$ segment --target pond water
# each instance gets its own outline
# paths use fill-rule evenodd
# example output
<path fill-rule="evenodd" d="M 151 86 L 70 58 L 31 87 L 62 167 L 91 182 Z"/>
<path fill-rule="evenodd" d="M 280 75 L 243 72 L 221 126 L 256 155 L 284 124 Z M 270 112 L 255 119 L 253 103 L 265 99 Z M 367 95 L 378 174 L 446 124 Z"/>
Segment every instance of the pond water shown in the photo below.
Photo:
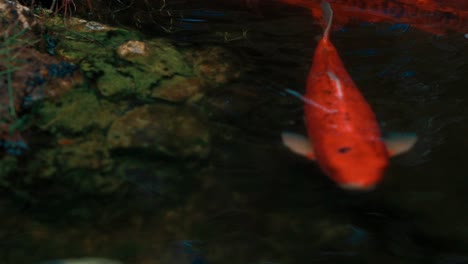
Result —
<path fill-rule="evenodd" d="M 125 185 L 117 191 L 103 194 L 75 189 L 73 182 L 66 179 L 88 176 L 86 170 L 69 171 L 60 179 L 52 178 L 17 184 L 25 188 L 5 194 L 0 202 L 2 215 L 0 237 L 3 244 L 0 254 L 1 263 L 38 263 L 49 260 L 88 257 L 102 257 L 128 263 L 200 264 L 205 263 L 434 263 L 446 264 L 468 263 L 468 167 L 466 151 L 468 147 L 468 41 L 463 32 L 450 31 L 440 36 L 403 23 L 373 23 L 359 20 L 333 29 L 331 37 L 348 71 L 375 112 L 383 131 L 416 132 L 419 141 L 409 152 L 392 159 L 383 181 L 371 192 L 354 192 L 341 189 L 324 174 L 315 163 L 294 154 L 281 144 L 282 131 L 305 133 L 302 101 L 283 92 L 287 88 L 303 93 L 314 50 L 322 32 L 320 24 L 305 8 L 277 4 L 259 9 L 240 5 L 199 1 L 168 4 L 172 11 L 153 21 L 138 19 L 144 8 L 128 7 L 121 16 L 95 12 L 94 17 L 115 25 L 137 26 L 148 38 L 165 36 L 181 48 L 222 47 L 241 76 L 204 92 L 203 98 L 175 105 L 202 117 L 210 132 L 210 149 L 208 154 L 178 157 L 155 154 L 140 148 L 102 152 L 113 160 L 113 168 L 97 166 L 121 177 L 118 164 L 133 164 L 125 169 Z M 19 177 L 21 169 L 31 171 L 27 161 L 40 155 L 34 154 L 19 159 Z M 35 131 L 37 139 L 31 145 L 37 148 L 48 145 L 40 140 L 51 135 Z M 89 131 L 63 132 L 64 137 L 79 137 Z M 136 99 L 132 104 L 139 106 L 148 104 Z M 221 55 L 214 59 L 223 61 Z"/>

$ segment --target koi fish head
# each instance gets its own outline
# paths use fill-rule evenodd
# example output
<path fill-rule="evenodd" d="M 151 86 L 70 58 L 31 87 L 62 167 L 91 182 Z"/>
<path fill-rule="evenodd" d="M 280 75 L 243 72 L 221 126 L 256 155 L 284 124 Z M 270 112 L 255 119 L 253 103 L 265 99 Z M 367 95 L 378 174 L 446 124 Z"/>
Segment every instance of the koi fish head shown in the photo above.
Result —
<path fill-rule="evenodd" d="M 323 158 L 317 156 L 318 162 L 325 172 L 331 178 L 341 187 L 345 189 L 356 190 L 372 190 L 378 182 L 382 179 L 386 169 L 388 166 L 388 155 L 383 144 L 379 144 L 376 149 L 376 145 L 364 145 L 347 146 L 341 146 L 337 148 L 327 150 L 328 153 L 323 153 L 328 156 Z M 333 151 L 336 153 L 329 153 Z"/>

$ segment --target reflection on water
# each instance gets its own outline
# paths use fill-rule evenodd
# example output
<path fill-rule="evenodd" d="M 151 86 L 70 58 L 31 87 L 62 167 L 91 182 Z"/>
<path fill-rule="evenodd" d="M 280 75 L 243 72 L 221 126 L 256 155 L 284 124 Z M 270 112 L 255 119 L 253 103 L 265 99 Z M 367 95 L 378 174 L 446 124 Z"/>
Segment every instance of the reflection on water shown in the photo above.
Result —
<path fill-rule="evenodd" d="M 281 144 L 280 135 L 283 130 L 303 132 L 302 102 L 281 92 L 286 87 L 302 92 L 320 27 L 303 9 L 295 7 L 272 8 L 261 12 L 218 5 L 183 6 L 172 4 L 191 16 L 179 21 L 178 30 L 165 36 L 175 41 L 177 47 L 199 47 L 219 45 L 233 53 L 243 74 L 221 86 L 208 90 L 200 100 L 186 103 L 186 108 L 202 110 L 203 123 L 212 133 L 210 155 L 198 161 L 189 157 L 173 158 L 139 150 L 103 152 L 98 168 L 107 168 L 105 161 L 111 156 L 115 175 L 120 178 L 118 192 L 107 194 L 80 191 L 76 193 L 68 185 L 45 178 L 26 188 L 29 192 L 3 196 L 0 208 L 2 213 L 0 239 L 3 245 L 0 255 L 3 263 L 35 263 L 46 260 L 89 256 L 104 257 L 130 263 L 200 264 L 205 263 L 411 263 L 466 263 L 468 252 L 466 152 L 468 146 L 467 103 L 468 42 L 460 32 L 438 37 L 409 26 L 384 23 L 354 23 L 333 32 L 331 37 L 349 72 L 375 111 L 383 129 L 389 131 L 415 131 L 420 140 L 412 151 L 393 160 L 384 181 L 375 191 L 363 193 L 348 192 L 337 188 L 313 163 L 289 153 Z M 121 10 L 118 23 L 131 25 L 141 14 L 119 1 L 105 3 Z M 163 17 L 153 34 L 161 36 L 172 22 Z M 127 111 L 131 105 L 116 106 L 111 112 Z M 16 162 L 28 169 L 27 157 Z M 106 141 L 95 134 L 93 142 Z M 88 151 L 102 151 L 95 146 Z M 135 100 L 137 106 L 147 103 Z M 151 136 L 143 131 L 139 136 Z M 2 162 L 2 170 L 9 163 Z M 40 135 L 47 140 L 51 135 Z"/>

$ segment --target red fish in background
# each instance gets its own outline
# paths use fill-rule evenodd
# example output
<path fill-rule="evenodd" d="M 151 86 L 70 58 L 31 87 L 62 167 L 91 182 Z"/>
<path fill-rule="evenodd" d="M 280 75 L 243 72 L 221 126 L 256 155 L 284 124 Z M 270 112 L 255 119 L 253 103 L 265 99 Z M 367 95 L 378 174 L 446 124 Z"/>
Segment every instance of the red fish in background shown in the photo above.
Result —
<path fill-rule="evenodd" d="M 420 30 L 434 34 L 444 34 L 450 31 L 468 33 L 468 0 L 454 0 L 450 1 L 438 0 L 334 0 L 330 2 L 335 14 L 335 25 L 343 26 L 352 21 L 379 22 L 410 24 Z M 320 0 L 275 0 L 284 3 L 299 6 L 309 9 L 313 17 L 319 19 L 321 16 Z"/>
<path fill-rule="evenodd" d="M 372 188 L 381 180 L 389 162 L 389 156 L 403 153 L 412 147 L 416 140 L 416 135 L 408 135 L 389 139 L 386 145 L 382 137 L 375 115 L 346 70 L 340 58 L 336 49 L 329 39 L 333 16 L 332 10 L 328 2 L 322 2 L 323 18 L 325 26 L 324 33 L 316 48 L 311 69 L 307 81 L 306 93 L 303 97 L 290 89 L 289 92 L 301 98 L 304 102 L 305 120 L 308 138 L 289 133 L 283 133 L 282 137 L 285 145 L 295 152 L 316 160 L 323 171 L 343 188 L 364 190 Z"/>

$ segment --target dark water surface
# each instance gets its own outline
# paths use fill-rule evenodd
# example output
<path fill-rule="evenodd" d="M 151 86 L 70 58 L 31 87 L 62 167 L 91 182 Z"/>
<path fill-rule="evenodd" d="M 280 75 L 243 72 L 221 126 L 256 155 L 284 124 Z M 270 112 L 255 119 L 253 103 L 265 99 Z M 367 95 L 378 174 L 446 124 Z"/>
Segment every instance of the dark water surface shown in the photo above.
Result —
<path fill-rule="evenodd" d="M 179 6 L 187 18 L 204 20 L 155 21 L 161 26 L 175 26 L 170 35 L 159 27 L 143 26 L 145 32 L 170 37 L 182 46 L 219 45 L 234 52 L 248 73 L 225 89 L 211 90 L 199 104 L 211 110 L 210 123 L 214 132 L 212 155 L 201 164 L 190 165 L 190 161 L 170 160 L 157 162 L 179 163 L 178 180 L 162 183 L 135 172 L 132 182 L 140 188 L 137 194 L 118 197 L 96 197 L 85 195 L 68 200 L 63 197 L 47 197 L 47 202 L 23 203 L 5 203 L 3 210 L 13 217 L 4 216 L 0 223 L 9 229 L 2 234 L 4 263 L 34 263 L 38 261 L 70 257 L 97 256 L 120 260 L 124 263 L 166 263 L 170 264 L 233 263 L 434 263 L 446 264 L 468 263 L 468 161 L 466 153 L 468 146 L 468 40 L 459 32 L 437 37 L 403 25 L 355 23 L 332 33 L 332 39 L 348 70 L 365 97 L 372 106 L 384 131 L 410 131 L 418 133 L 419 141 L 410 152 L 393 159 L 383 182 L 375 191 L 356 193 L 339 189 L 314 164 L 289 152 L 281 143 L 280 134 L 285 130 L 303 133 L 302 102 L 281 92 L 284 87 L 304 92 L 305 83 L 320 27 L 304 10 L 290 7 L 255 10 L 229 9 L 225 6 L 205 8 Z M 127 18 L 114 18 L 121 24 L 132 25 L 136 21 L 129 14 Z M 199 7 L 210 5 L 202 2 Z"/>

